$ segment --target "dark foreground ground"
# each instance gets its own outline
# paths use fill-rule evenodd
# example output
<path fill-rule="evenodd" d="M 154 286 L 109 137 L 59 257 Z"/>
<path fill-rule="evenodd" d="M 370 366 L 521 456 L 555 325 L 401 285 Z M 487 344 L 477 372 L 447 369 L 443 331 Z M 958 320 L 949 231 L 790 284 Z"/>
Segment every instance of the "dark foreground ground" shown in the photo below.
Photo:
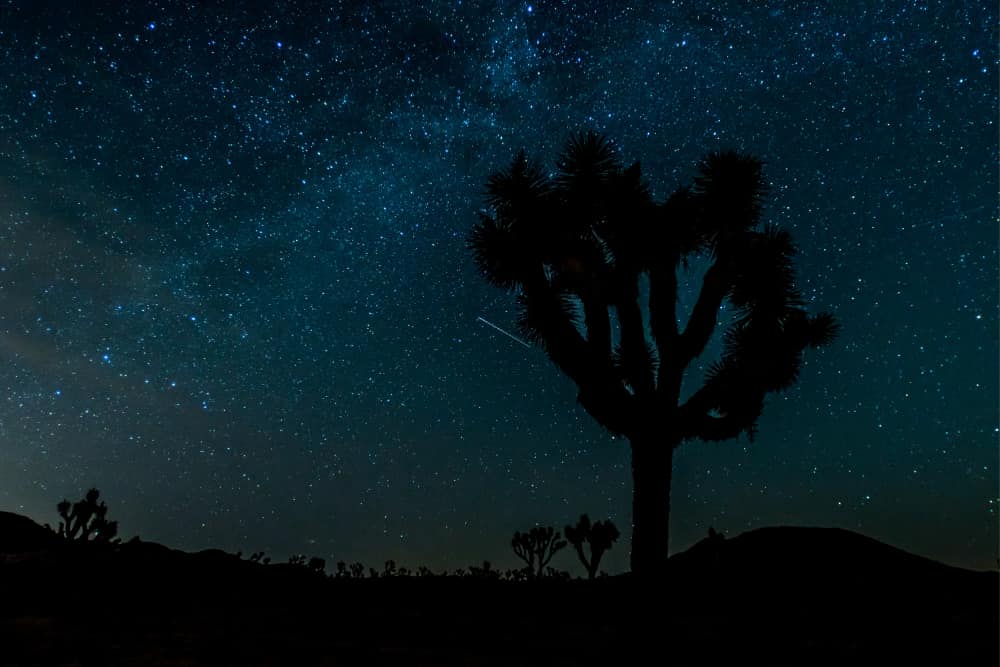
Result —
<path fill-rule="evenodd" d="M 764 528 L 728 540 L 707 540 L 671 559 L 668 586 L 660 592 L 622 576 L 588 582 L 546 580 L 530 583 L 452 577 L 335 579 L 291 565 L 260 565 L 217 551 L 186 554 L 147 542 L 101 549 L 34 543 L 14 545 L 0 518 L 0 575 L 0 665 L 573 665 L 596 664 L 732 665 L 741 664 L 792 665 L 998 665 L 998 576 L 956 569 L 914 556 L 854 533 L 834 529 Z"/>

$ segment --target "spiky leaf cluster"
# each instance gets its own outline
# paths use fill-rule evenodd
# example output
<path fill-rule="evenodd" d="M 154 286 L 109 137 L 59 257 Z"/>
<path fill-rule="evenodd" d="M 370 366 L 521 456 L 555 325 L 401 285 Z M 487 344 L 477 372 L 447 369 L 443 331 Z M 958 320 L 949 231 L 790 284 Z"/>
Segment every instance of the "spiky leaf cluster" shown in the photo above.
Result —
<path fill-rule="evenodd" d="M 653 200 L 638 163 L 625 167 L 611 141 L 593 132 L 571 137 L 550 175 L 521 151 L 508 167 L 488 179 L 485 210 L 471 233 L 470 245 L 476 264 L 487 281 L 517 294 L 520 333 L 541 347 L 579 387 L 579 401 L 605 428 L 628 437 L 664 417 L 673 422 L 674 439 L 726 439 L 743 432 L 752 435 L 767 393 L 786 389 L 797 380 L 804 348 L 825 345 L 837 334 L 837 323 L 828 313 L 809 317 L 794 279 L 795 244 L 787 232 L 760 220 L 768 188 L 759 159 L 735 151 L 711 153 L 701 163 L 690 187 L 680 188 L 660 204 Z M 737 316 L 724 335 L 724 355 L 711 366 L 705 386 L 684 405 L 676 405 L 684 369 L 703 351 L 716 328 L 720 308 L 726 301 Z M 698 255 L 711 262 L 685 329 L 679 331 L 676 310 L 679 268 Z M 640 303 L 640 277 L 649 278 L 648 323 Z"/>

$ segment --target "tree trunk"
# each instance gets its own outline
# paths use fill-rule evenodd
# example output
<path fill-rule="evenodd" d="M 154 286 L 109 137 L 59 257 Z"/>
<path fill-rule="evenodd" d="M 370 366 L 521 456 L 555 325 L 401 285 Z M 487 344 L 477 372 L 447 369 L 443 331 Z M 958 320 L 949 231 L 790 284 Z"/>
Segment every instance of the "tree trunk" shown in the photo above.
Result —
<path fill-rule="evenodd" d="M 669 543 L 669 516 L 672 467 L 673 443 L 665 439 L 633 438 L 631 443 L 633 480 L 633 526 L 631 560 L 632 574 L 647 581 L 665 578 Z"/>

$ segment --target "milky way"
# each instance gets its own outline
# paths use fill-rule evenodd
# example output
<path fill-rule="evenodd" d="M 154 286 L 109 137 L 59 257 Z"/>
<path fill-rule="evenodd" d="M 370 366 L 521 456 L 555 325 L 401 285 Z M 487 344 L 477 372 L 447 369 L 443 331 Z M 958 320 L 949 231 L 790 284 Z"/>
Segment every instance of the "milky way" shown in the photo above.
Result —
<path fill-rule="evenodd" d="M 798 387 L 769 401 L 755 443 L 685 444 L 675 459 L 673 546 L 682 550 L 714 528 L 732 535 L 760 525 L 838 525 L 953 564 L 988 568 L 996 563 L 998 532 L 997 16 L 993 3 L 616 3 L 594 2 L 264 3 L 254 12 L 236 3 L 109 3 L 105 11 L 73 2 L 7 2 L 0 7 L 0 385 L 0 507 L 52 522 L 57 501 L 100 487 L 125 538 L 136 534 L 181 548 L 238 550 L 453 568 L 484 560 L 513 566 L 509 535 L 537 523 L 562 526 L 584 512 L 629 526 L 631 486 L 627 444 L 604 433 L 576 404 L 574 388 L 537 349 L 527 350 L 476 320 L 514 330 L 514 302 L 477 276 L 465 244 L 488 176 L 522 147 L 550 165 L 570 131 L 596 129 L 615 139 L 625 161 L 639 160 L 659 198 L 691 179 L 696 161 L 709 150 L 735 147 L 763 157 L 772 189 L 765 218 L 789 229 L 800 244 L 800 282 L 813 310 L 832 310 L 844 325 L 838 343 L 809 356 Z M 604 561 L 611 572 L 626 568 L 628 547 L 620 543 Z M 680 305 L 692 304 L 695 284 L 688 280 Z"/>

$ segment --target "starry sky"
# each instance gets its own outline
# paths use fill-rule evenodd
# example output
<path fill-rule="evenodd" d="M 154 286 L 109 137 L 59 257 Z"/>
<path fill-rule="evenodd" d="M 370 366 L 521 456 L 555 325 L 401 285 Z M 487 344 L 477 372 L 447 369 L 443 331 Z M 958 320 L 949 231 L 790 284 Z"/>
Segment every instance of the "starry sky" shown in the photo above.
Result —
<path fill-rule="evenodd" d="M 99 487 L 126 538 L 136 535 L 184 549 L 264 550 L 279 561 L 292 554 L 451 569 L 486 560 L 511 568 L 510 534 L 538 523 L 560 528 L 584 512 L 630 530 L 631 482 L 627 444 L 603 432 L 576 403 L 575 387 L 536 349 L 526 349 L 478 319 L 514 330 L 514 300 L 479 278 L 465 245 L 488 178 L 522 147 L 550 165 L 571 132 L 594 128 L 614 138 L 625 162 L 639 159 L 658 199 L 689 181 L 699 158 L 712 149 L 739 148 L 762 157 L 772 190 L 764 218 L 790 230 L 800 245 L 800 283 L 813 311 L 832 310 L 844 326 L 837 343 L 809 355 L 798 387 L 769 399 L 756 442 L 686 443 L 675 457 L 671 546 L 682 550 L 714 528 L 731 535 L 764 525 L 842 526 L 953 565 L 995 567 L 998 541 L 997 17 L 995 3 L 981 2 L 473 2 L 182 2 L 76 3 L 7 0 L 0 7 L 0 508 L 54 522 L 56 501 Z M 603 566 L 612 573 L 627 569 L 627 540 L 607 554 Z M 699 278 L 695 266 L 682 280 L 681 306 L 691 306 Z M 569 551 L 551 564 L 579 569 Z"/>

